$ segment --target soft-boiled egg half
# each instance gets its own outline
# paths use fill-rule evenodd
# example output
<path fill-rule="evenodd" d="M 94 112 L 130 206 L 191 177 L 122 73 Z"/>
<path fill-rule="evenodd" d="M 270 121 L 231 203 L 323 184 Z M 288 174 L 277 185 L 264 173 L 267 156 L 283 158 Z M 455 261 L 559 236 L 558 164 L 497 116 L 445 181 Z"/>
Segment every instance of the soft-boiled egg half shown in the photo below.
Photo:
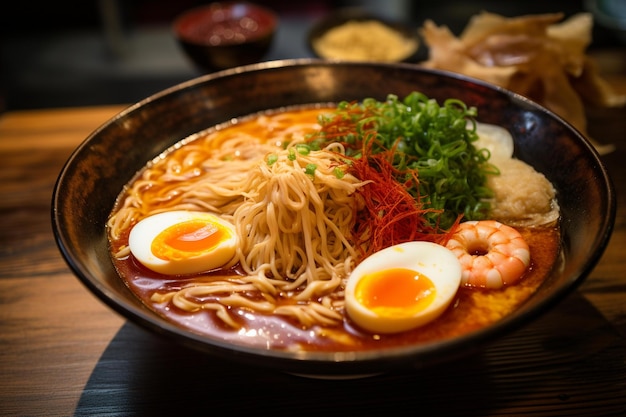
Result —
<path fill-rule="evenodd" d="M 457 257 L 444 246 L 428 242 L 408 242 L 392 246 L 375 253 L 362 261 L 353 271 L 347 281 L 345 293 L 345 306 L 348 316 L 362 329 L 375 333 L 396 333 L 416 328 L 431 322 L 442 314 L 450 304 L 458 290 L 461 280 L 461 265 Z"/>
<path fill-rule="evenodd" d="M 194 274 L 225 266 L 234 258 L 238 239 L 233 225 L 217 216 L 209 213 L 190 211 L 170 211 L 156 214 L 145 218 L 138 222 L 131 230 L 129 237 L 129 248 L 134 257 L 147 268 L 162 274 L 171 275 Z"/>

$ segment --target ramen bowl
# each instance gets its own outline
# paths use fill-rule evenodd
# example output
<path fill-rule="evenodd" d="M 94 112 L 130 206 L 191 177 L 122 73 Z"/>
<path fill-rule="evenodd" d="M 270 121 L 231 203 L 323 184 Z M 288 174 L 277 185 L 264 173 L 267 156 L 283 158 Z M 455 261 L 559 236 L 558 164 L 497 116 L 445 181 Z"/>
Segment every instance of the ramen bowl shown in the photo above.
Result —
<path fill-rule="evenodd" d="M 346 376 L 385 372 L 410 367 L 423 368 L 471 354 L 537 318 L 554 307 L 584 281 L 599 260 L 608 242 L 615 217 L 615 197 L 611 182 L 593 146 L 567 123 L 546 109 L 514 93 L 464 76 L 402 64 L 348 63 L 306 59 L 261 63 L 206 75 L 160 92 L 129 107 L 96 129 L 73 153 L 60 173 L 53 193 L 52 224 L 58 246 L 69 267 L 85 287 L 112 309 L 130 321 L 172 341 L 216 357 L 280 371 L 307 375 Z M 561 211 L 561 249 L 558 263 L 535 293 L 511 314 L 484 328 L 445 340 L 363 351 L 317 351 L 272 349 L 228 342 L 222 338 L 204 336 L 168 321 L 139 301 L 120 278 L 109 253 L 106 224 L 118 196 L 126 184 L 151 160 L 183 139 L 223 122 L 264 111 L 315 103 L 332 103 L 373 98 L 383 101 L 390 92 L 401 97 L 417 90 L 436 100 L 457 98 L 479 109 L 479 121 L 501 125 L 513 134 L 516 155 L 545 175 L 555 187 Z"/>

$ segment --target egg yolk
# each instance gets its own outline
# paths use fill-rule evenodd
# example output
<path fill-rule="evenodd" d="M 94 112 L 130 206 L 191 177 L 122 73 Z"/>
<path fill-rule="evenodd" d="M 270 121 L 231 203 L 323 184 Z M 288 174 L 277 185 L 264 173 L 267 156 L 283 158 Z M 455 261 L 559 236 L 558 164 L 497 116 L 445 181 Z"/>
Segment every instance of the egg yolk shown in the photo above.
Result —
<path fill-rule="evenodd" d="M 220 225 L 197 219 L 193 219 L 175 224 L 165 229 L 155 237 L 152 243 L 151 249 L 154 255 L 159 258 L 165 260 L 169 260 L 193 257 L 195 255 L 206 252 L 217 246 L 220 242 L 228 238 L 230 234 L 228 230 Z"/>
<path fill-rule="evenodd" d="M 425 309 L 434 301 L 436 293 L 436 287 L 428 277 L 416 271 L 403 268 L 393 268 L 374 272 L 363 276 L 355 288 L 355 294 L 357 301 L 370 310 L 381 316 L 410 316 Z"/>

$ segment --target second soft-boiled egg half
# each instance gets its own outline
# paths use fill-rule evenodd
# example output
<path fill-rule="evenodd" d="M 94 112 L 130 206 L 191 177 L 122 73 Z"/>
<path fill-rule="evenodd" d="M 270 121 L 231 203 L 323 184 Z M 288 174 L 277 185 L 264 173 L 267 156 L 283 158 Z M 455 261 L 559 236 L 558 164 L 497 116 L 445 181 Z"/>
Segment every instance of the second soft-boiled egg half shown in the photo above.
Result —
<path fill-rule="evenodd" d="M 225 266 L 234 258 L 238 241 L 237 235 L 233 225 L 217 216 L 206 212 L 184 211 L 171 211 L 160 213 L 144 218 L 135 225 L 129 234 L 129 248 L 134 257 L 146 267 L 161 274 L 172 275 L 194 274 Z"/>
<path fill-rule="evenodd" d="M 362 261 L 349 276 L 345 292 L 345 304 L 347 315 L 360 327 L 373 333 L 395 333 L 405 331 L 425 325 L 440 316 L 450 304 L 458 290 L 461 280 L 461 265 L 457 257 L 449 250 L 443 246 L 428 242 L 408 242 L 392 246 L 375 253 Z"/>

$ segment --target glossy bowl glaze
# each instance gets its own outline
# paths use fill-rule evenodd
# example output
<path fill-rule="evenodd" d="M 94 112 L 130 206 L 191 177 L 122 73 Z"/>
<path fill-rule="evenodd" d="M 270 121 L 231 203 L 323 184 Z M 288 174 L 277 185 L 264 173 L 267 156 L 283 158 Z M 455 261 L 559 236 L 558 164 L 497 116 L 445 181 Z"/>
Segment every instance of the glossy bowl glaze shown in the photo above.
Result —
<path fill-rule="evenodd" d="M 449 73 L 424 69 L 408 64 L 341 63 L 315 60 L 299 60 L 264 63 L 210 74 L 170 88 L 127 108 L 92 133 L 72 154 L 58 177 L 52 201 L 52 225 L 60 251 L 71 269 L 90 291 L 114 310 L 132 322 L 181 344 L 227 359 L 293 373 L 341 376 L 381 372 L 410 366 L 419 368 L 451 360 L 475 351 L 546 312 L 580 284 L 595 266 L 608 243 L 615 217 L 615 197 L 611 181 L 595 150 L 576 130 L 549 111 L 520 96 L 485 83 Z M 501 125 L 510 130 L 515 140 L 515 155 L 546 175 L 556 188 L 562 213 L 562 266 L 553 271 L 536 293 L 514 313 L 489 327 L 454 339 L 381 351 L 342 353 L 290 352 L 234 346 L 223 341 L 196 335 L 165 320 L 144 306 L 127 288 L 114 269 L 108 250 L 105 224 L 120 191 L 147 162 L 183 138 L 222 122 L 264 110 L 302 104 L 358 100 L 369 97 L 381 100 L 391 93 L 403 96 L 416 89 L 437 100 L 455 97 L 479 109 L 479 121 Z"/>
<path fill-rule="evenodd" d="M 254 63 L 261 61 L 270 49 L 278 23 L 278 15 L 270 9 L 252 3 L 244 2 L 216 2 L 201 6 L 186 11 L 176 18 L 173 24 L 173 33 L 178 43 L 189 58 L 197 67 L 205 72 L 209 72 Z"/>

